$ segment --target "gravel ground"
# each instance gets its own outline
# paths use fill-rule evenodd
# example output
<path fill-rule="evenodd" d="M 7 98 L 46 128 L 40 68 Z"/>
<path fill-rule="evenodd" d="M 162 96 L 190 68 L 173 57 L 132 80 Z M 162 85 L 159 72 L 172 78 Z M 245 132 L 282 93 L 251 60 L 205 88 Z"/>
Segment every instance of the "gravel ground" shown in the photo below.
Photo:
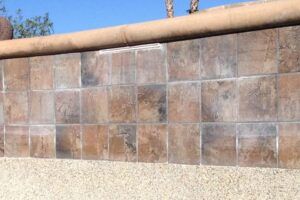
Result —
<path fill-rule="evenodd" d="M 2 158 L 0 161 L 0 177 L 1 181 L 0 194 L 0 199 L 57 199 L 61 200 L 66 199 L 178 199 L 281 199 L 300 199 L 300 170 L 269 169 L 265 168 L 210 167 L 206 166 L 195 166 L 163 164 L 128 163 L 118 162 L 98 161 L 31 159 L 22 159 Z"/>

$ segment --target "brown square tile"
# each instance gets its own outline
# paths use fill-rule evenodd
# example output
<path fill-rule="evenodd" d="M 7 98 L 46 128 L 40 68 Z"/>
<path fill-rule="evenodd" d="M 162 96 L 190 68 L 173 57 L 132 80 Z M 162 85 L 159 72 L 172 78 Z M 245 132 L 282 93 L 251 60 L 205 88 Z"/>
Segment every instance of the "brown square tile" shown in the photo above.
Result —
<path fill-rule="evenodd" d="M 110 90 L 110 121 L 113 122 L 135 122 L 136 120 L 136 94 L 135 87 L 133 86 L 112 86 Z"/>
<path fill-rule="evenodd" d="M 31 157 L 44 158 L 55 158 L 55 127 L 53 126 L 31 126 L 30 129 L 30 155 Z"/>
<path fill-rule="evenodd" d="M 5 93 L 4 96 L 4 103 L 5 119 L 5 123 L 10 124 L 23 124 L 28 123 L 29 114 L 28 111 L 28 96 L 27 92 L 21 92 L 17 93 L 13 92 L 14 93 Z"/>
<path fill-rule="evenodd" d="M 139 121 L 144 122 L 165 122 L 167 121 L 166 100 L 166 86 L 164 85 L 151 85 L 149 86 L 139 86 L 138 89 L 138 113 Z"/>
<path fill-rule="evenodd" d="M 53 89 L 53 79 L 54 75 L 53 71 L 54 61 L 54 56 L 42 56 L 38 57 L 34 57 L 30 58 L 30 85 L 32 90 L 48 90 Z"/>
<path fill-rule="evenodd" d="M 0 157 L 3 157 L 4 155 L 4 127 L 2 126 L 0 126 Z"/>
<path fill-rule="evenodd" d="M 288 168 L 300 168 L 300 123 L 285 123 L 279 125 L 279 167 Z"/>
<path fill-rule="evenodd" d="M 168 43 L 167 46 L 167 52 L 169 80 L 169 81 L 186 80 L 195 80 L 199 79 L 200 72 L 199 63 L 199 59 L 200 51 L 199 42 L 201 42 L 197 39 L 198 40 L 190 40 Z"/>
<path fill-rule="evenodd" d="M 88 125 L 82 127 L 82 159 L 92 159 L 90 160 L 108 159 L 108 126 L 104 125 Z"/>
<path fill-rule="evenodd" d="M 168 158 L 170 163 L 189 164 L 199 164 L 200 162 L 200 129 L 198 124 L 171 124 L 169 125 L 168 136 Z"/>
<path fill-rule="evenodd" d="M 164 53 L 162 49 L 154 49 L 150 50 L 142 50 L 137 52 L 136 65 L 137 63 L 137 83 L 141 84 L 160 83 L 165 83 L 166 81 L 166 66 L 165 57 Z"/>
<path fill-rule="evenodd" d="M 242 33 L 238 33 L 238 68 L 239 76 L 251 75 L 258 74 L 271 74 L 277 72 L 277 29 L 269 29 L 267 30 L 262 30 L 250 32 Z"/>
<path fill-rule="evenodd" d="M 56 157 L 59 158 L 81 159 L 81 142 L 80 125 L 71 125 L 69 126 L 56 126 Z"/>
<path fill-rule="evenodd" d="M 27 58 L 18 58 L 14 59 L 11 59 L 5 60 L 4 68 L 4 72 L 5 76 L 4 79 L 5 89 L 9 91 L 24 91 L 28 89 L 29 87 L 29 78 L 30 70 L 29 59 Z"/>
<path fill-rule="evenodd" d="M 55 92 L 55 101 L 56 113 L 55 111 L 56 119 L 56 123 L 61 124 L 73 124 L 80 123 L 80 96 L 79 91 L 58 91 L 60 92 Z"/>
<path fill-rule="evenodd" d="M 200 40 L 201 50 L 200 60 L 201 78 L 205 79 L 220 78 L 236 77 L 237 67 L 237 37 L 236 33 L 231 35 L 226 35 L 210 37 L 204 38 Z"/>
<path fill-rule="evenodd" d="M 275 124 L 240 124 L 238 127 L 238 158 L 239 166 L 254 167 L 277 167 L 277 158 L 276 141 L 277 129 Z"/>
<path fill-rule="evenodd" d="M 152 125 L 148 124 L 150 125 L 139 125 L 138 128 L 138 160 L 139 162 L 143 162 L 160 163 L 167 162 L 167 126 L 165 125 Z"/>
<path fill-rule="evenodd" d="M 270 76 L 266 77 L 252 78 L 239 79 L 239 121 L 275 121 L 277 118 L 277 102 L 276 98 L 277 98 L 276 80 L 275 76 Z"/>
<path fill-rule="evenodd" d="M 279 86 L 279 107 L 278 111 L 279 110 L 278 114 L 279 120 L 283 121 L 300 120 L 300 74 L 288 74 L 290 75 L 285 75 L 279 76 L 278 84 Z"/>
<path fill-rule="evenodd" d="M 81 102 L 82 108 L 81 118 L 83 123 L 99 123 L 108 122 L 108 92 L 106 87 L 101 87 L 103 88 L 91 89 L 86 89 L 81 91 Z"/>
<path fill-rule="evenodd" d="M 55 119 L 54 112 L 54 96 L 53 92 L 31 92 L 30 95 L 30 120 L 31 124 L 45 124 L 54 123 L 54 117 Z"/>
<path fill-rule="evenodd" d="M 62 89 L 67 88 L 76 88 L 80 87 L 80 69 L 81 57 L 80 53 L 71 53 L 73 54 L 68 54 L 56 55 L 54 59 L 55 59 L 55 84 L 56 88 Z"/>
<path fill-rule="evenodd" d="M 137 161 L 136 137 L 136 126 L 134 125 L 111 125 L 109 131 L 109 158 L 110 160 L 123 161 L 130 161 L 134 162 Z"/>
<path fill-rule="evenodd" d="M 294 72 L 299 72 L 300 70 L 300 26 L 291 26 L 293 27 L 289 27 L 279 28 L 279 72 L 283 73 Z"/>
<path fill-rule="evenodd" d="M 206 124 L 202 126 L 201 137 L 202 135 L 201 141 L 202 145 L 201 146 L 202 151 L 201 159 L 202 159 L 201 163 L 205 165 L 221 165 L 232 166 L 236 165 L 236 129 L 234 124 Z"/>
<path fill-rule="evenodd" d="M 237 117 L 237 109 L 236 80 L 231 80 L 227 81 L 212 81 L 202 82 L 201 86 L 202 104 L 202 109 L 201 107 L 202 114 L 201 114 L 203 123 L 204 122 L 229 121 L 236 121 Z"/>
<path fill-rule="evenodd" d="M 173 84 L 169 85 L 168 92 L 168 113 L 169 121 L 174 122 L 199 122 L 200 120 L 200 99 L 199 95 L 200 91 L 198 83 L 183 83 L 181 84 Z"/>
<path fill-rule="evenodd" d="M 4 94 L 0 92 L 0 125 L 3 124 L 4 124 L 4 100 L 3 102 L 4 98 Z"/>
<path fill-rule="evenodd" d="M 82 86 L 84 87 L 93 86 L 108 85 L 110 80 L 110 55 L 108 54 L 100 54 L 98 50 L 93 52 L 86 52 L 81 54 L 81 78 Z"/>
<path fill-rule="evenodd" d="M 135 83 L 135 52 L 131 51 L 127 52 L 123 52 L 117 53 L 112 54 L 112 75 L 111 73 L 112 79 L 112 84 L 130 84 Z"/>
<path fill-rule="evenodd" d="M 6 126 L 5 129 L 5 146 L 4 153 L 6 157 L 28 157 L 30 156 L 29 147 L 29 127 L 25 126 Z"/>

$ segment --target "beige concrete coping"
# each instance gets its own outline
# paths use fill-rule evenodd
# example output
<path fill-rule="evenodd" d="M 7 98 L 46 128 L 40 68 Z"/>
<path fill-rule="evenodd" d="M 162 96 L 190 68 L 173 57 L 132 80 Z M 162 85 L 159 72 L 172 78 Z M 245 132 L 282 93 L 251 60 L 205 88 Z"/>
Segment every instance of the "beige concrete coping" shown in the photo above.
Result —
<path fill-rule="evenodd" d="M 55 54 L 77 52 L 129 46 L 135 45 L 195 38 L 228 33 L 253 30 L 265 28 L 278 27 L 288 25 L 300 24 L 300 0 L 278 0 L 244 5 L 245 6 L 232 6 L 221 9 L 212 9 L 187 16 L 135 24 L 85 31 L 80 32 L 27 39 L 20 39 L 0 42 L 0 59 L 8 58 Z"/>

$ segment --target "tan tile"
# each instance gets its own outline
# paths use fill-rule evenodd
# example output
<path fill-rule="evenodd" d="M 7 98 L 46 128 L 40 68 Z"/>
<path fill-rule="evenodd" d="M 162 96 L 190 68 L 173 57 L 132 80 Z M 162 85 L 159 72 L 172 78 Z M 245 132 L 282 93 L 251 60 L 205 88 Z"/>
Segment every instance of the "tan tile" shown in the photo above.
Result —
<path fill-rule="evenodd" d="M 81 90 L 81 98 L 82 112 L 81 116 L 83 124 L 84 123 L 99 123 L 108 122 L 108 92 L 106 87 L 101 87 L 103 88 Z"/>
<path fill-rule="evenodd" d="M 152 125 L 148 124 L 150 125 L 139 125 L 138 128 L 138 161 L 141 162 L 160 163 L 167 162 L 167 126 L 165 125 Z"/>
<path fill-rule="evenodd" d="M 291 26 L 293 27 L 289 27 L 279 28 L 279 72 L 283 73 L 294 72 L 299 72 L 300 70 L 300 27 L 298 26 Z"/>
<path fill-rule="evenodd" d="M 0 93 L 0 125 L 3 124 L 4 124 L 4 94 L 2 93 Z"/>
<path fill-rule="evenodd" d="M 279 106 L 278 110 L 279 110 L 278 114 L 279 120 L 283 121 L 300 120 L 300 74 L 289 74 L 291 75 L 287 75 L 279 76 L 278 85 L 279 89 Z"/>
<path fill-rule="evenodd" d="M 201 114 L 203 123 L 204 122 L 229 121 L 236 121 L 237 117 L 237 109 L 236 80 L 232 80 L 228 81 L 214 81 L 202 82 L 201 86 L 202 104 L 202 109 L 201 107 L 202 114 Z"/>
<path fill-rule="evenodd" d="M 277 29 L 268 29 L 266 30 L 262 30 L 250 32 L 242 33 L 238 33 L 238 68 L 239 76 L 259 74 L 269 74 L 277 72 Z"/>
<path fill-rule="evenodd" d="M 112 84 L 131 84 L 135 83 L 135 52 L 131 51 L 127 52 L 113 53 L 112 56 L 112 75 L 111 73 L 112 79 Z"/>
<path fill-rule="evenodd" d="M 5 123 L 8 124 L 24 124 L 28 123 L 29 114 L 28 113 L 28 96 L 27 92 L 21 92 L 19 93 L 5 93 L 4 96 L 4 103 L 5 119 Z"/>
<path fill-rule="evenodd" d="M 276 98 L 277 98 L 276 80 L 275 76 L 267 76 L 269 77 L 248 78 L 239 80 L 239 121 L 273 121 L 277 120 L 277 102 Z"/>
<path fill-rule="evenodd" d="M 164 52 L 160 49 L 153 49 L 151 50 L 142 50 L 137 52 L 136 65 L 137 63 L 137 83 L 141 84 L 158 83 L 165 83 L 166 81 L 166 65 Z"/>
<path fill-rule="evenodd" d="M 3 83 L 4 76 L 3 75 L 4 63 L 6 62 L 4 60 L 0 60 L 0 91 L 3 91 L 4 88 Z"/>
<path fill-rule="evenodd" d="M 201 78 L 205 79 L 220 78 L 227 78 L 236 76 L 237 68 L 237 34 L 233 34 L 229 35 L 225 35 L 204 38 L 200 40 L 201 48 L 200 60 Z"/>
<path fill-rule="evenodd" d="M 136 96 L 135 87 L 133 86 L 112 86 L 110 90 L 110 121 L 113 122 L 135 122 L 136 120 Z"/>
<path fill-rule="evenodd" d="M 277 167 L 277 158 L 276 141 L 277 129 L 275 124 L 242 124 L 238 126 L 238 158 L 239 166 L 254 167 Z"/>
<path fill-rule="evenodd" d="M 73 124 L 80 123 L 80 96 L 79 91 L 58 91 L 60 92 L 55 92 L 55 105 L 56 109 L 55 113 L 56 117 L 56 123 L 61 124 Z"/>
<path fill-rule="evenodd" d="M 29 87 L 29 78 L 30 70 L 29 59 L 27 58 L 18 58 L 14 59 L 11 59 L 5 60 L 4 67 L 4 75 L 5 73 L 4 82 L 6 90 L 11 91 L 24 91 L 28 89 Z"/>
<path fill-rule="evenodd" d="M 200 53 L 199 40 L 184 40 L 186 41 L 172 42 L 167 44 L 167 52 L 169 80 L 169 81 L 186 80 L 195 80 L 199 79 L 200 72 L 199 63 L 199 57 Z"/>
<path fill-rule="evenodd" d="M 55 126 L 31 126 L 30 129 L 30 155 L 31 157 L 44 158 L 55 158 L 55 142 L 54 144 L 55 138 Z"/>
<path fill-rule="evenodd" d="M 108 85 L 110 80 L 110 55 L 108 54 L 100 54 L 98 50 L 93 52 L 88 52 L 82 53 L 81 58 L 81 79 L 82 85 L 83 87 L 94 86 Z"/>
<path fill-rule="evenodd" d="M 80 69 L 81 57 L 80 53 L 71 53 L 73 54 L 68 54 L 56 55 L 54 59 L 55 59 L 55 84 L 56 88 L 62 89 L 65 88 L 78 88 L 80 85 Z"/>
<path fill-rule="evenodd" d="M 101 160 L 108 159 L 108 126 L 104 125 L 87 125 L 82 127 L 82 159 Z"/>
<path fill-rule="evenodd" d="M 80 125 L 71 125 L 67 126 L 56 126 L 56 157 L 59 158 L 80 159 L 81 157 L 81 142 Z"/>
<path fill-rule="evenodd" d="M 200 162 L 200 129 L 198 124 L 171 124 L 169 125 L 168 134 L 168 158 L 170 163 L 189 164 L 199 164 Z"/>
<path fill-rule="evenodd" d="M 136 137 L 136 126 L 134 125 L 111 125 L 109 131 L 109 158 L 110 160 L 123 161 L 133 161 L 131 162 L 137 161 Z"/>
<path fill-rule="evenodd" d="M 279 125 L 279 167 L 288 168 L 300 168 L 300 123 L 285 123 Z"/>
<path fill-rule="evenodd" d="M 232 166 L 236 165 L 236 129 L 234 124 L 207 124 L 202 126 L 201 137 L 202 135 L 201 142 L 201 153 L 202 151 L 201 158 L 202 159 L 201 163 L 205 165 L 221 165 Z"/>
<path fill-rule="evenodd" d="M 54 75 L 53 71 L 54 61 L 54 56 L 42 56 L 38 57 L 34 57 L 30 58 L 30 85 L 32 90 L 48 90 L 53 89 L 53 79 Z"/>
<path fill-rule="evenodd" d="M 6 126 L 5 129 L 5 142 L 4 153 L 6 157 L 28 157 L 30 156 L 29 147 L 29 127 L 25 126 Z"/>
<path fill-rule="evenodd" d="M 0 157 L 3 157 L 4 155 L 4 126 L 0 126 Z"/>
<path fill-rule="evenodd" d="M 54 112 L 54 96 L 53 92 L 31 92 L 30 95 L 30 120 L 31 124 L 45 124 L 54 123 L 54 117 L 55 119 Z"/>
<path fill-rule="evenodd" d="M 169 121 L 174 122 L 199 122 L 200 120 L 200 99 L 199 95 L 200 91 L 199 86 L 197 83 L 184 83 L 180 84 L 175 84 L 169 85 L 168 104 L 168 115 Z"/>
<path fill-rule="evenodd" d="M 138 115 L 139 121 L 144 122 L 165 122 L 167 121 L 166 100 L 166 86 L 164 85 L 151 85 L 149 86 L 139 86 L 138 89 Z"/>

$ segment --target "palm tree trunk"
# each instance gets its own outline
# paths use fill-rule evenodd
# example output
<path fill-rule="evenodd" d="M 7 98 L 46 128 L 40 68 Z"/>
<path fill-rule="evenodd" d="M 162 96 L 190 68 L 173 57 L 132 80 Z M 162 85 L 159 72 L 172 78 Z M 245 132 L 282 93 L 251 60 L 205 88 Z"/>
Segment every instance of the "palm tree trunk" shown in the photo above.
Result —
<path fill-rule="evenodd" d="M 174 17 L 174 11 L 173 4 L 173 0 L 165 0 L 167 15 L 167 17 L 170 18 Z"/>
<path fill-rule="evenodd" d="M 200 0 L 191 0 L 190 4 L 190 8 L 189 12 L 190 14 L 194 13 L 198 11 L 199 1 Z"/>

